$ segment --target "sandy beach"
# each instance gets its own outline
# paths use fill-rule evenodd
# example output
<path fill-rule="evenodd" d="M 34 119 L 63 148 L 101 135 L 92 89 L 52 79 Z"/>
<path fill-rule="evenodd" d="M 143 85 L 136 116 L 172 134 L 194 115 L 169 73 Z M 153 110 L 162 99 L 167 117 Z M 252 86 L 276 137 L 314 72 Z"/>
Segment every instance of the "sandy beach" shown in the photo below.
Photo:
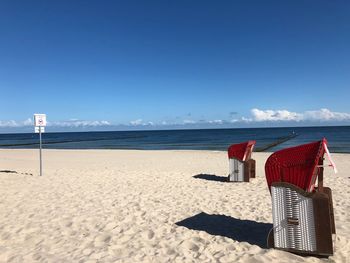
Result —
<path fill-rule="evenodd" d="M 303 257 L 273 249 L 266 249 L 266 235 L 272 226 L 271 201 L 265 180 L 264 165 L 269 153 L 253 153 L 257 166 L 257 177 L 249 183 L 228 183 L 223 181 L 228 172 L 228 162 L 226 152 L 199 151 L 147 151 L 125 150 L 44 150 L 44 172 L 42 177 L 38 176 L 38 150 L 2 150 L 0 152 L 0 170 L 10 170 L 18 173 L 0 172 L 0 262 L 251 262 L 350 262 L 350 173 L 350 154 L 332 154 L 340 173 L 335 175 L 331 169 L 325 170 L 325 185 L 332 188 L 336 223 L 335 254 L 327 260 L 313 257 Z"/>

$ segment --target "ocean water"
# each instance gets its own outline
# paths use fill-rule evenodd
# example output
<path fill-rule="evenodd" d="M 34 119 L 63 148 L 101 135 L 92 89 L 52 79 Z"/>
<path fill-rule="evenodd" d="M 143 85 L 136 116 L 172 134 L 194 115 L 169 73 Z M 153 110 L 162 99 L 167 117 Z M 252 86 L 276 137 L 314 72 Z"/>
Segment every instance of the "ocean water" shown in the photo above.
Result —
<path fill-rule="evenodd" d="M 319 140 L 325 137 L 329 143 L 329 148 L 331 152 L 345 153 L 350 153 L 350 126 L 333 126 L 329 127 L 304 127 L 282 128 L 259 128 L 225 129 L 178 130 L 136 131 L 87 132 L 43 133 L 43 147 L 53 149 L 144 149 L 148 150 L 175 149 L 216 150 L 226 150 L 229 145 L 249 140 L 257 140 L 256 151 L 263 150 L 271 152 L 284 148 Z M 30 133 L 23 134 L 0 134 L 0 148 L 38 148 L 38 134 Z M 270 148 L 269 146 L 277 143 L 278 144 Z"/>

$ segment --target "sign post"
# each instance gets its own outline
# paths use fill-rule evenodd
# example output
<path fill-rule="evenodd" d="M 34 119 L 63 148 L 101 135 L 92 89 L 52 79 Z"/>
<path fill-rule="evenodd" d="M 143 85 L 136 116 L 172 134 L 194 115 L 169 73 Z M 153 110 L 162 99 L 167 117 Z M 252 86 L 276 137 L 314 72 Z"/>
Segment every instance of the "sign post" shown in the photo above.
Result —
<path fill-rule="evenodd" d="M 35 133 L 39 133 L 39 146 L 40 166 L 40 176 L 42 176 L 42 133 L 45 132 L 46 120 L 46 114 L 34 114 L 34 121 L 35 129 Z"/>

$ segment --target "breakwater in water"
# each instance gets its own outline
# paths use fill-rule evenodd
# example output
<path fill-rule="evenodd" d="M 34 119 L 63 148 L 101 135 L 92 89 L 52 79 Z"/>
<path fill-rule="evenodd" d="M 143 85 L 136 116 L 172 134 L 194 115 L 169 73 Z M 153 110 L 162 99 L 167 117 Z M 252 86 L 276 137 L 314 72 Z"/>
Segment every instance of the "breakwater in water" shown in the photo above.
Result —
<path fill-rule="evenodd" d="M 293 133 L 287 136 L 282 137 L 278 138 L 273 142 L 264 146 L 260 147 L 261 148 L 256 148 L 255 151 L 258 152 L 268 151 L 268 150 L 278 146 L 279 145 L 288 141 L 298 136 L 298 134 L 294 132 Z"/>

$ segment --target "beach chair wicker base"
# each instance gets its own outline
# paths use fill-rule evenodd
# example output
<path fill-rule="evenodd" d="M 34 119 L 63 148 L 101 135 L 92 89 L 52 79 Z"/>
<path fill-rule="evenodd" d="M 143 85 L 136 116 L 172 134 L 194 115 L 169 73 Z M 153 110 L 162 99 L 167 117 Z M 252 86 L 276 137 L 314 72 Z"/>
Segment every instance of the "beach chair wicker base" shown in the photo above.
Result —
<path fill-rule="evenodd" d="M 306 192 L 302 189 L 292 184 L 281 182 L 272 183 L 271 191 L 272 197 L 273 219 L 273 228 L 270 232 L 267 239 L 267 246 L 270 248 L 275 248 L 302 255 L 311 255 L 323 257 L 333 255 L 332 227 L 331 210 L 331 191 L 327 189 L 330 195 L 323 192 Z"/>
<path fill-rule="evenodd" d="M 254 159 L 250 159 L 246 161 L 241 161 L 237 159 L 233 158 L 231 158 L 230 160 L 229 158 L 230 164 L 230 173 L 228 177 L 228 181 L 233 182 L 249 182 L 250 177 L 251 178 L 255 178 L 255 167 L 256 163 Z"/>
<path fill-rule="evenodd" d="M 276 249 L 299 255 L 302 256 L 313 256 L 321 258 L 326 258 L 333 255 L 333 253 L 331 254 L 325 254 L 314 252 L 297 250 L 295 249 L 290 249 L 276 248 L 274 245 L 274 236 L 273 229 L 271 229 L 268 235 L 267 240 L 267 248 L 272 249 Z"/>

